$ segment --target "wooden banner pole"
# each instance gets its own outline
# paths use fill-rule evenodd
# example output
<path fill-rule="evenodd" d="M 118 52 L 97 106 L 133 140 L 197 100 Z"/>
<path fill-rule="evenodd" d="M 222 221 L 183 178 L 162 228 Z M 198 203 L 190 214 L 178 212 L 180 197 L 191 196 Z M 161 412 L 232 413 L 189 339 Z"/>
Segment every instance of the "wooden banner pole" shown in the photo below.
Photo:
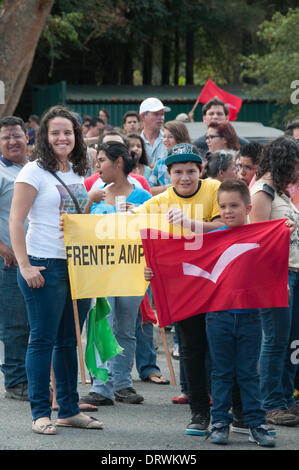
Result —
<path fill-rule="evenodd" d="M 77 300 L 73 300 L 73 306 L 75 323 L 77 342 L 78 348 L 78 352 L 80 368 L 81 380 L 83 385 L 87 384 L 86 383 L 85 371 L 83 355 L 81 337 L 80 325 L 79 320 L 79 316 L 78 309 Z"/>
<path fill-rule="evenodd" d="M 172 385 L 176 386 L 176 381 L 173 367 L 170 354 L 169 351 L 169 349 L 167 341 L 164 327 L 160 327 L 160 331 L 162 336 L 163 343 L 166 357 L 171 378 Z"/>
<path fill-rule="evenodd" d="M 198 105 L 198 104 L 199 103 L 197 99 L 192 109 L 191 108 L 191 112 L 190 110 L 188 114 L 189 116 L 191 121 L 194 121 L 194 114 L 195 110 Z"/>

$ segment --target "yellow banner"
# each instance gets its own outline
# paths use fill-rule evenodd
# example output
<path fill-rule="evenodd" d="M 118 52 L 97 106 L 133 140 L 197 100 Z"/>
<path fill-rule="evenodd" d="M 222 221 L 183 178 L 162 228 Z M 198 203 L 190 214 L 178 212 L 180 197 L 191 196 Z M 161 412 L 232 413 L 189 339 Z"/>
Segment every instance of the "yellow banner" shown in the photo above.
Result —
<path fill-rule="evenodd" d="M 140 236 L 139 230 L 143 228 L 154 228 L 167 232 L 169 228 L 165 215 L 148 214 L 119 214 L 96 215 L 64 214 L 64 237 L 72 297 L 74 299 L 114 296 L 144 296 L 149 283 L 144 280 L 144 271 L 145 261 L 142 242 Z"/>

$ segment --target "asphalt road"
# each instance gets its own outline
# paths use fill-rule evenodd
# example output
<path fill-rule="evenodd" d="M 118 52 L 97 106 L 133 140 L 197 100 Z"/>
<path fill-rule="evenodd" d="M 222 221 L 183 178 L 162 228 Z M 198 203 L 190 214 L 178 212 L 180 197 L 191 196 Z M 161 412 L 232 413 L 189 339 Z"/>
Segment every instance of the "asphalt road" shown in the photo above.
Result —
<path fill-rule="evenodd" d="M 15 458 L 25 459 L 29 453 L 16 451 L 72 451 L 72 457 L 81 460 L 87 451 L 92 453 L 93 459 L 102 464 L 113 465 L 117 463 L 122 464 L 130 468 L 146 464 L 183 464 L 177 459 L 181 455 L 185 455 L 185 463 L 194 464 L 201 462 L 209 456 L 224 458 L 229 450 L 246 451 L 250 450 L 270 452 L 274 456 L 276 450 L 299 450 L 299 426 L 293 428 L 277 427 L 276 448 L 272 450 L 261 448 L 248 442 L 248 436 L 231 432 L 229 444 L 225 446 L 217 446 L 203 437 L 184 435 L 185 427 L 190 418 L 189 405 L 173 405 L 170 400 L 180 392 L 178 360 L 172 360 L 176 378 L 177 385 L 156 385 L 141 381 L 134 368 L 133 375 L 135 389 L 145 397 L 142 405 L 132 405 L 116 402 L 114 406 L 102 407 L 92 415 L 101 419 L 104 423 L 103 431 L 58 428 L 56 436 L 47 436 L 35 434 L 31 431 L 31 417 L 29 403 L 9 399 L 4 396 L 3 378 L 2 373 L 0 379 L 0 451 L 11 451 Z M 169 378 L 170 376 L 159 329 L 155 328 L 156 342 L 159 346 L 158 351 L 158 363 L 163 374 Z M 78 384 L 80 395 L 88 393 L 90 385 Z M 172 333 L 166 333 L 169 346 L 172 342 Z M 50 461 L 55 455 L 51 452 L 46 458 Z M 162 456 L 167 456 L 168 461 L 161 460 Z M 113 461 L 113 459 L 119 459 L 123 456 L 124 460 Z M 51 418 L 56 419 L 56 411 Z M 216 450 L 224 451 L 220 455 Z M 57 453 L 61 458 L 63 453 Z"/>

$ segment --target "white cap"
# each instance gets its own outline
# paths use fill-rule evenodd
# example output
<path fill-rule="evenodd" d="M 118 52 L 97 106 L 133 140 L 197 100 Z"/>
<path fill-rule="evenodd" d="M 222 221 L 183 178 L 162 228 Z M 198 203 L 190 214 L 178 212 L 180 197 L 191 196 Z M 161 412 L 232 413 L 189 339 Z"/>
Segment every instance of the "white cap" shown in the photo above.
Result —
<path fill-rule="evenodd" d="M 154 112 L 159 111 L 163 109 L 167 112 L 170 111 L 170 108 L 163 105 L 163 103 L 157 98 L 152 97 L 146 99 L 141 103 L 139 113 L 140 114 L 147 112 Z"/>

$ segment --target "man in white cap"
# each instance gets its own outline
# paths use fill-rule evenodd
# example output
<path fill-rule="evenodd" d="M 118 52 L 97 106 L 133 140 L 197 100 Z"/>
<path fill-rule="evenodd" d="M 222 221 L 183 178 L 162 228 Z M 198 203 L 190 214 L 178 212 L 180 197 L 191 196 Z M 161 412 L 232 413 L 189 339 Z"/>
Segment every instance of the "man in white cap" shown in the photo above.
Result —
<path fill-rule="evenodd" d="M 163 144 L 163 134 L 162 129 L 164 122 L 164 113 L 170 111 L 169 107 L 164 106 L 162 102 L 157 98 L 152 97 L 146 99 L 141 103 L 139 112 L 143 125 L 143 129 L 141 136 L 145 143 L 146 150 L 150 165 L 153 166 L 157 160 L 166 157 L 167 152 Z"/>

